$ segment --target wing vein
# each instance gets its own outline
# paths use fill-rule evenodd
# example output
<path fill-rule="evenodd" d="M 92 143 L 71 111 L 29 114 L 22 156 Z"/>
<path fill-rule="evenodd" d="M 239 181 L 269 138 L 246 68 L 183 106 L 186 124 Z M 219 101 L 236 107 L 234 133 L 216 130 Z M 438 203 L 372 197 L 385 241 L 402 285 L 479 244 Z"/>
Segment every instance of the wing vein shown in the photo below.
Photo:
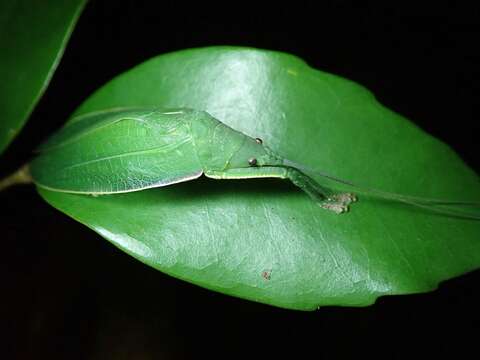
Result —
<path fill-rule="evenodd" d="M 160 153 L 170 151 L 184 144 L 191 139 L 187 137 L 183 139 L 174 143 L 166 145 L 161 147 L 157 147 L 152 149 L 148 149 L 128 152 L 107 156 L 102 157 L 62 167 L 62 170 L 70 169 L 80 167 L 86 166 L 95 163 L 115 159 L 132 156 L 148 154 Z"/>

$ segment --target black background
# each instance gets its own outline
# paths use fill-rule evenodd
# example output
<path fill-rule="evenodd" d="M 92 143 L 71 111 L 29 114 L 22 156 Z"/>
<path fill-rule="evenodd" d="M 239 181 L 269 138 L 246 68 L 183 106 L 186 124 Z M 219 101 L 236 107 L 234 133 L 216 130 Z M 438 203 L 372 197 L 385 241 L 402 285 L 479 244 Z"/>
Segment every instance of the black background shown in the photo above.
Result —
<path fill-rule="evenodd" d="M 318 358 L 349 358 L 358 357 L 405 358 L 421 355 L 432 357 L 440 355 L 459 356 L 460 351 L 472 351 L 478 357 L 475 337 L 480 331 L 479 301 L 479 271 L 448 281 L 433 293 L 380 298 L 375 305 L 365 308 L 323 308 L 315 312 L 288 311 L 217 294 L 161 274 L 119 251 L 91 231 L 48 206 L 31 187 L 19 187 L 0 194 L 3 251 L 0 270 L 3 278 L 1 306 L 6 358 L 126 359 L 189 358 L 204 356 L 276 357 L 288 354 Z M 480 62 L 478 9 L 447 5 L 381 8 L 364 3 L 360 6 L 340 1 L 334 5 L 306 6 L 300 3 L 271 5 L 261 10 L 256 5 L 228 4 L 212 9 L 192 9 L 190 4 L 132 1 L 93 1 L 86 7 L 51 84 L 24 130 L 2 157 L 1 176 L 13 170 L 28 159 L 34 147 L 62 124 L 64 120 L 91 92 L 117 74 L 155 55 L 186 48 L 213 45 L 242 45 L 284 51 L 300 56 L 314 67 L 346 77 L 367 86 L 384 105 L 406 116 L 426 130 L 449 144 L 478 172 L 480 168 L 478 153 L 480 76 L 478 66 Z"/>

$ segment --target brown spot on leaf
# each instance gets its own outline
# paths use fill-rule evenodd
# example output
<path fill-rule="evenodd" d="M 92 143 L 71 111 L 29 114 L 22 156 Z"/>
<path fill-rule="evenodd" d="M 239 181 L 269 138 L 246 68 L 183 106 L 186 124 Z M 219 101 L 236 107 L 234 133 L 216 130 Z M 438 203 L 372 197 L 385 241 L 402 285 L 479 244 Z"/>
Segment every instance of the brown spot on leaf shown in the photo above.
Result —
<path fill-rule="evenodd" d="M 266 280 L 270 280 L 271 278 L 271 272 L 273 271 L 269 270 L 264 270 L 263 272 L 262 270 L 261 276 Z"/>

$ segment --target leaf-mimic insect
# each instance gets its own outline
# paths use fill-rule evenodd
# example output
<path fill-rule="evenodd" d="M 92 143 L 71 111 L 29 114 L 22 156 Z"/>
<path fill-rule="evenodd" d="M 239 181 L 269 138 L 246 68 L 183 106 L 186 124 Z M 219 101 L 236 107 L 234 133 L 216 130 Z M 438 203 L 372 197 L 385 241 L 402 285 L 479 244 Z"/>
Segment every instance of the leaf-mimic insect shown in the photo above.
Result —
<path fill-rule="evenodd" d="M 320 207 L 338 213 L 346 212 L 350 204 L 357 199 L 354 193 L 333 193 L 306 175 L 306 169 L 276 154 L 258 138 L 254 139 L 229 127 L 205 112 L 187 109 L 165 111 L 149 108 L 145 109 L 113 109 L 91 113 L 74 118 L 39 148 L 39 154 L 29 166 L 33 180 L 38 186 L 54 191 L 95 195 L 123 193 L 170 185 L 195 179 L 203 175 L 215 179 L 275 178 L 287 179 L 307 193 Z M 364 193 L 406 203 L 440 213 L 480 220 L 479 204 L 471 202 L 454 202 L 401 195 L 357 186 L 349 182 L 321 173 L 316 174 L 351 187 L 356 194 Z"/>

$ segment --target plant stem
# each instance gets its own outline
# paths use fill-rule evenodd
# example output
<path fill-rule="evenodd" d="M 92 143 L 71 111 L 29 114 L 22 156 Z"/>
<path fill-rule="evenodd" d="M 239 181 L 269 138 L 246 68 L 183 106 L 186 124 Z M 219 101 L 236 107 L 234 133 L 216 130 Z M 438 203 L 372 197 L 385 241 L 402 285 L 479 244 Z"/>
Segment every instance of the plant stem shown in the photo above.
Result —
<path fill-rule="evenodd" d="M 29 164 L 25 164 L 16 171 L 10 175 L 0 180 L 0 191 L 4 190 L 11 186 L 21 184 L 28 184 L 33 182 L 33 181 L 29 172 L 28 165 Z"/>

